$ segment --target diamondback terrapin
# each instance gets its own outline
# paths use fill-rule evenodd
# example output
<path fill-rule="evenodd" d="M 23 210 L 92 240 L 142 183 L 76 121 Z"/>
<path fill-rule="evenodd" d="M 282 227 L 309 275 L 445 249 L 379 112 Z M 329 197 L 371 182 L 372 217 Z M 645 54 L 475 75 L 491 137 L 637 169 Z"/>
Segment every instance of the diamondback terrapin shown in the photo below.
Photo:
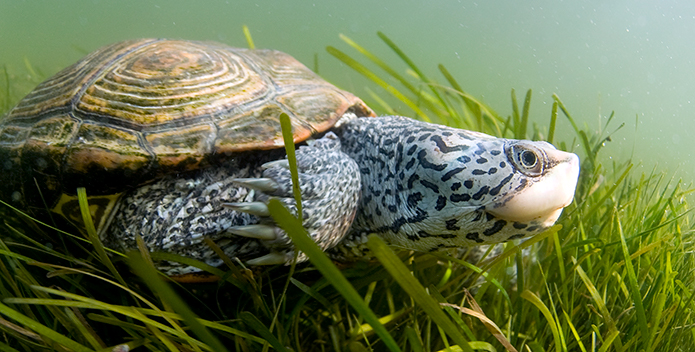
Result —
<path fill-rule="evenodd" d="M 236 257 L 250 265 L 287 263 L 294 258 L 294 247 L 286 235 L 269 218 L 265 201 L 274 196 L 295 210 L 287 161 L 284 153 L 278 116 L 284 112 L 291 116 L 295 144 L 316 137 L 297 151 L 304 225 L 315 241 L 335 259 L 351 259 L 365 255 L 362 245 L 368 233 L 377 233 L 393 246 L 422 251 L 487 243 L 496 243 L 537 234 L 552 225 L 573 197 L 579 170 L 577 155 L 557 150 L 549 143 L 505 139 L 396 116 L 377 117 L 360 99 L 325 82 L 293 58 L 279 51 L 236 49 L 218 43 L 148 39 L 115 43 L 91 54 L 39 85 L 0 121 L 0 158 L 2 165 L 0 197 L 37 215 L 48 209 L 81 227 L 81 218 L 75 194 L 76 187 L 86 187 L 93 218 L 104 244 L 118 249 L 135 247 L 135 236 L 140 234 L 151 251 L 169 251 L 219 266 L 221 260 L 202 240 L 209 236 L 229 257 Z M 185 274 L 199 269 L 162 261 L 157 265 L 169 275 Z"/>

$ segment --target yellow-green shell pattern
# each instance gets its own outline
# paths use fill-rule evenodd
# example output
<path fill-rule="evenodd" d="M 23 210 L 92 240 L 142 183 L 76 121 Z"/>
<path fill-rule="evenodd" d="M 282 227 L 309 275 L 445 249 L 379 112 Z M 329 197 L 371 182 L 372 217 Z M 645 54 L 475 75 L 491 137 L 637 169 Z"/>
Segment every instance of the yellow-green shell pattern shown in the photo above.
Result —
<path fill-rule="evenodd" d="M 152 39 L 143 39 L 116 43 L 99 49 L 39 85 L 0 120 L 0 156 L 2 172 L 0 179 L 0 196 L 22 208 L 37 209 L 52 208 L 64 194 L 74 194 L 77 187 L 86 187 L 90 196 L 116 194 L 167 175 L 194 170 L 218 163 L 240 152 L 283 147 L 278 116 L 284 112 L 291 117 L 295 142 L 305 140 L 315 133 L 326 131 L 346 112 L 353 112 L 360 116 L 373 116 L 373 112 L 358 98 L 331 85 L 289 55 L 276 51 L 233 48 L 219 43 Z"/>

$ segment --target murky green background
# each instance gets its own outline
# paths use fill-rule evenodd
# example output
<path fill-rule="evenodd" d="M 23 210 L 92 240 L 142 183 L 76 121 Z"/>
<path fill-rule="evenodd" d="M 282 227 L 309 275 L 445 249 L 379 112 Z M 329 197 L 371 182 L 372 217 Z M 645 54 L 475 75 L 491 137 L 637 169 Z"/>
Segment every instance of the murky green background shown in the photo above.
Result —
<path fill-rule="evenodd" d="M 441 80 L 436 67 L 440 62 L 447 67 L 469 93 L 481 98 L 505 116 L 511 112 L 510 90 L 515 87 L 521 100 L 527 88 L 534 90 L 531 112 L 535 122 L 545 124 L 549 116 L 552 93 L 557 93 L 576 118 L 595 128 L 615 109 L 616 120 L 611 130 L 625 121 L 626 127 L 615 135 L 608 151 L 615 160 L 634 154 L 643 162 L 642 171 L 649 171 L 654 165 L 674 171 L 688 182 L 693 180 L 695 140 L 695 43 L 695 1 L 507 1 L 503 0 L 457 1 L 382 1 L 349 0 L 313 2 L 299 1 L 20 1 L 0 0 L 0 65 L 5 65 L 19 83 L 12 94 L 21 95 L 35 83 L 26 81 L 24 58 L 28 59 L 37 69 L 49 75 L 77 60 L 85 52 L 118 40 L 142 37 L 159 37 L 212 40 L 240 46 L 246 45 L 241 28 L 244 23 L 249 26 L 257 46 L 283 50 L 310 66 L 318 53 L 321 74 L 343 87 L 361 94 L 365 82 L 324 51 L 328 44 L 353 53 L 337 36 L 342 32 L 379 55 L 398 60 L 375 35 L 378 30 L 388 35 L 430 76 Z"/>

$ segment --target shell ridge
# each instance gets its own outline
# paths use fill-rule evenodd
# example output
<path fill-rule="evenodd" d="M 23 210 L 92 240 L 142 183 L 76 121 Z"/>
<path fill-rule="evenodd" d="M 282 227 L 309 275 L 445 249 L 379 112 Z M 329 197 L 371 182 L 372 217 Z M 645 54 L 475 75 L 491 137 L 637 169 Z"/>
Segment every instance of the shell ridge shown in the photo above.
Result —
<path fill-rule="evenodd" d="M 76 111 L 78 103 L 82 98 L 87 90 L 88 89 L 93 86 L 94 82 L 103 77 L 105 73 L 110 71 L 116 62 L 120 61 L 121 58 L 125 56 L 141 50 L 155 43 L 162 42 L 164 39 L 143 39 L 141 44 L 128 50 L 122 49 L 122 51 L 113 57 L 106 63 L 102 65 L 99 69 L 92 73 L 91 77 L 85 82 L 77 93 L 73 97 L 70 102 L 69 106 L 71 110 Z M 117 45 L 122 43 L 117 43 Z"/>
<path fill-rule="evenodd" d="M 72 147 L 78 137 L 78 133 L 73 133 L 69 140 L 66 144 L 64 151 L 61 157 L 58 179 L 62 182 L 65 171 L 66 165 L 67 167 L 68 152 Z M 76 132 L 81 128 L 85 121 L 79 117 L 75 115 L 74 110 L 68 112 L 68 116 L 78 124 L 75 128 Z"/>

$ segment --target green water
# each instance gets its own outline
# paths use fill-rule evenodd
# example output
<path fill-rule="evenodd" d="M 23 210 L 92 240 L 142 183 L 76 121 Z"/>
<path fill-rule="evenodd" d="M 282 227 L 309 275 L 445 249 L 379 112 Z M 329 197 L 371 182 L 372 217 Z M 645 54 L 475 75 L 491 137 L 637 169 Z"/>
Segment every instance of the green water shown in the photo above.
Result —
<path fill-rule="evenodd" d="M 695 48 L 691 39 L 695 29 L 695 3 L 687 1 L 502 1 L 374 1 L 350 0 L 314 2 L 286 1 L 237 2 L 209 1 L 41 1 L 25 2 L 0 0 L 0 65 L 5 65 L 18 83 L 12 95 L 21 96 L 37 82 L 26 81 L 25 58 L 43 73 L 49 75 L 77 60 L 86 52 L 118 40 L 142 37 L 160 37 L 211 40 L 246 47 L 241 28 L 245 24 L 249 26 L 257 46 L 278 49 L 289 53 L 311 67 L 317 53 L 321 74 L 336 84 L 360 94 L 366 82 L 325 52 L 327 44 L 353 53 L 338 37 L 341 32 L 378 54 L 398 61 L 375 34 L 380 30 L 392 38 L 430 76 L 443 81 L 435 66 L 443 63 L 468 91 L 505 115 L 511 112 L 509 94 L 513 87 L 522 98 L 526 88 L 535 90 L 531 112 L 535 122 L 547 125 L 552 93 L 557 93 L 577 119 L 591 126 L 598 126 L 614 109 L 616 114 L 612 129 L 625 121 L 626 127 L 614 136 L 607 150 L 614 159 L 621 160 L 635 152 L 635 160 L 643 160 L 642 170 L 648 172 L 654 165 L 677 172 L 688 182 L 692 182 L 695 166 L 692 160 L 695 147 L 695 107 L 691 101 L 695 98 Z M 568 128 L 564 120 L 559 124 Z"/>

